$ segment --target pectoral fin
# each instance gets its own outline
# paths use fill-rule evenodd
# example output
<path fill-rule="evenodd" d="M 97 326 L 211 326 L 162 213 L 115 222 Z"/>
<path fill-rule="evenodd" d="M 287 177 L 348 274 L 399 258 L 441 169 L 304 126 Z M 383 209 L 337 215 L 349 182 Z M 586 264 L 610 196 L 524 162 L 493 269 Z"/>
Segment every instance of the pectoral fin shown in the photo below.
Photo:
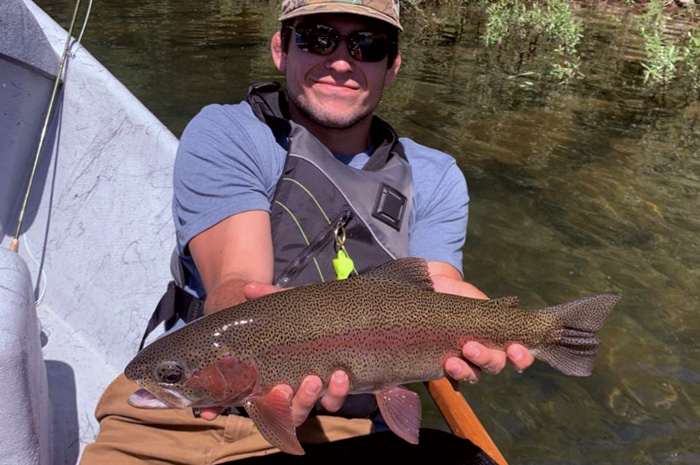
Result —
<path fill-rule="evenodd" d="M 285 397 L 281 392 L 273 390 L 264 397 L 255 397 L 249 400 L 244 403 L 244 408 L 259 430 L 264 438 L 274 446 L 287 453 L 295 455 L 303 455 L 304 451 L 297 439 L 292 413 L 291 404 L 291 399 Z"/>
<path fill-rule="evenodd" d="M 419 396 L 414 392 L 399 386 L 397 386 L 376 393 L 377 402 L 381 413 L 386 423 L 393 432 L 403 439 L 412 444 L 418 444 L 419 429 L 421 421 L 421 405 Z"/>

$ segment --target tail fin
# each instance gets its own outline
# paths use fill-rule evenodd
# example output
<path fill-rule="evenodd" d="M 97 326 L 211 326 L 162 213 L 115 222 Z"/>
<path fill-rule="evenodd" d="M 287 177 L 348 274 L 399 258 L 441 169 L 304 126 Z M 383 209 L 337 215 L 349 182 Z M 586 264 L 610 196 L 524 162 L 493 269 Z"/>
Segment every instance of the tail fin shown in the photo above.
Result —
<path fill-rule="evenodd" d="M 600 294 L 571 302 L 539 310 L 541 314 L 556 314 L 557 320 L 552 330 L 544 339 L 541 345 L 531 349 L 532 354 L 537 358 L 547 363 L 564 374 L 572 376 L 589 376 L 592 371 L 599 343 L 595 338 L 595 332 L 601 328 L 607 316 L 620 299 L 620 295 L 610 294 Z"/>

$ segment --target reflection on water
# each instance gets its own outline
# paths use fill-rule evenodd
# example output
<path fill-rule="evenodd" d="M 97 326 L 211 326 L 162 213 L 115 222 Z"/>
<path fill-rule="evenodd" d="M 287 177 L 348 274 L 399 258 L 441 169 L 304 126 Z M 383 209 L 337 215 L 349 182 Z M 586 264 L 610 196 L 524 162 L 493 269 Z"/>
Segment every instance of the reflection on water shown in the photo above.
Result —
<path fill-rule="evenodd" d="M 700 355 L 698 350 L 700 286 L 700 103 L 670 102 L 657 108 L 641 89 L 640 46 L 629 34 L 628 18 L 585 9 L 586 27 L 596 29 L 581 46 L 585 80 L 565 87 L 504 75 L 469 30 L 457 44 L 428 46 L 413 42 L 403 50 L 404 64 L 398 82 L 387 91 L 381 112 L 402 134 L 455 155 L 467 177 L 472 198 L 465 262 L 466 277 L 492 296 L 518 294 L 524 307 L 534 308 L 598 292 L 620 292 L 624 297 L 601 334 L 603 345 L 593 377 L 581 379 L 566 378 L 539 364 L 521 375 L 510 371 L 463 390 L 506 457 L 518 464 L 658 463 L 700 464 Z M 202 106 L 211 102 L 240 101 L 251 81 L 279 79 L 268 56 L 268 38 L 275 25 L 275 1 L 239 0 L 196 2 L 105 0 L 96 4 L 84 44 L 177 134 Z M 65 0 L 44 0 L 38 3 L 65 25 L 74 6 Z M 431 409 L 424 423 L 440 425 L 438 415 Z"/>

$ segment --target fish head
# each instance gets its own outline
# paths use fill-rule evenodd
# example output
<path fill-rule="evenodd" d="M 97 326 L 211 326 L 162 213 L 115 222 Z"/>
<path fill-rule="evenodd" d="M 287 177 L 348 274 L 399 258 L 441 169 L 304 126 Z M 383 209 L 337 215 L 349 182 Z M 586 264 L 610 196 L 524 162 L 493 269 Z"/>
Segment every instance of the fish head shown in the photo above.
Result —
<path fill-rule="evenodd" d="M 240 405 L 246 398 L 254 393 L 258 384 L 258 370 L 254 363 L 229 353 L 204 353 L 173 355 L 176 351 L 160 342 L 168 342 L 164 338 L 145 348 L 129 363 L 124 372 L 126 377 L 143 388 L 135 392 L 129 399 L 129 405 L 140 408 L 167 408 L 184 409 L 190 407 L 202 407 Z"/>
<path fill-rule="evenodd" d="M 135 392 L 128 401 L 131 406 L 142 408 L 167 408 L 184 409 L 197 403 L 197 399 L 193 397 L 187 388 L 186 381 L 186 365 L 176 360 L 165 360 L 155 363 L 148 363 L 137 356 L 125 369 L 125 376 L 143 388 Z"/>

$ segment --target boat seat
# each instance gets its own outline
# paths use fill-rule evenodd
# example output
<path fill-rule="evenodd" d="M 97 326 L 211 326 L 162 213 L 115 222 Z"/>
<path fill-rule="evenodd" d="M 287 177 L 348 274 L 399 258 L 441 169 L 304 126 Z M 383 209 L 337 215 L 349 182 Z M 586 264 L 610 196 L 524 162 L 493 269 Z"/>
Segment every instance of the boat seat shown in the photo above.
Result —
<path fill-rule="evenodd" d="M 36 312 L 30 274 L 25 263 L 19 255 L 3 248 L 0 252 L 0 334 L 0 403 L 3 407 L 3 416 L 0 425 L 0 447 L 3 463 L 22 465 L 47 465 L 51 463 L 50 450 L 50 411 L 46 368 L 42 355 L 39 324 Z"/>

